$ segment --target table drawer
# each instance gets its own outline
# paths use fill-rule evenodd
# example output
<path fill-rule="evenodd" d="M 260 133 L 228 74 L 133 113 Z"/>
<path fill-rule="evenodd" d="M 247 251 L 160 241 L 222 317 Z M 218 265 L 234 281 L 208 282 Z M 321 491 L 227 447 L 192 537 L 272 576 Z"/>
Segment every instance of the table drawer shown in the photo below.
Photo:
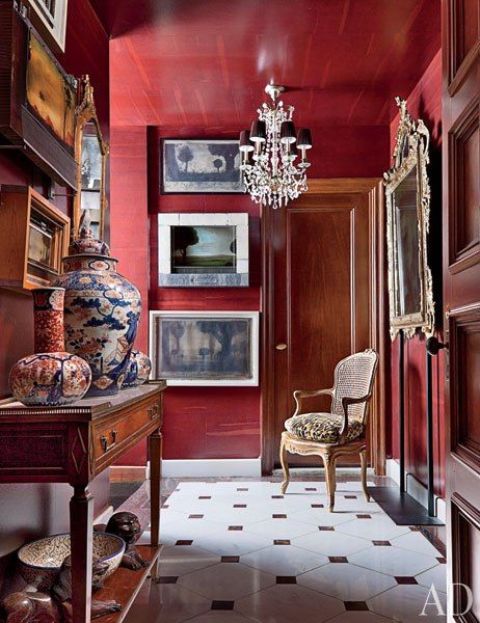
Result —
<path fill-rule="evenodd" d="M 106 459 L 109 463 L 113 456 L 123 452 L 136 443 L 139 439 L 144 438 L 146 431 L 161 426 L 161 401 L 157 398 L 153 401 L 148 401 L 138 404 L 130 410 L 122 412 L 117 418 L 113 417 L 108 418 L 108 422 L 100 422 L 94 425 L 93 432 L 93 445 L 95 462 L 103 463 Z"/>

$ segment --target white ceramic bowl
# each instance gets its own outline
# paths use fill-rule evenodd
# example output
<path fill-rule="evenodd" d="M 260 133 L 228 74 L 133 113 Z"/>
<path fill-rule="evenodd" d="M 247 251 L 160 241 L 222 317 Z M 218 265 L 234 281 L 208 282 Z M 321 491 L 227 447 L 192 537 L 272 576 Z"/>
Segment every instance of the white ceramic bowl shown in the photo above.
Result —
<path fill-rule="evenodd" d="M 44 538 L 24 545 L 18 552 L 19 571 L 22 577 L 28 584 L 36 587 L 41 591 L 49 591 L 53 585 L 65 558 L 70 555 L 70 534 L 61 534 Z M 114 535 L 101 532 L 94 532 L 93 543 L 93 558 L 99 558 L 101 562 L 107 563 L 109 567 L 105 577 L 112 575 L 119 568 L 126 546 L 124 540 Z"/>

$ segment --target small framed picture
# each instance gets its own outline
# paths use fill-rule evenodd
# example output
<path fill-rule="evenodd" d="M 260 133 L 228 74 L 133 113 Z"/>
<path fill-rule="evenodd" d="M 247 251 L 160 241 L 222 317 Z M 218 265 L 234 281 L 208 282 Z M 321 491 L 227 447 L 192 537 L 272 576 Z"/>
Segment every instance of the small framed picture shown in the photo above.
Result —
<path fill-rule="evenodd" d="M 161 193 L 243 193 L 244 189 L 240 168 L 240 160 L 239 141 L 227 139 L 164 139 L 161 143 L 162 150 Z"/>
<path fill-rule="evenodd" d="M 166 379 L 170 385 L 210 386 L 257 386 L 259 381 L 259 312 L 242 312 L 150 311 L 150 354 L 152 361 L 152 374 L 155 379 Z"/>
<path fill-rule="evenodd" d="M 248 213 L 158 213 L 159 287 L 244 287 L 249 285 L 249 258 Z"/>
<path fill-rule="evenodd" d="M 39 31 L 49 40 L 53 43 L 53 47 L 57 47 L 59 51 L 64 52 L 65 50 L 66 31 L 68 6 L 68 0 L 28 0 L 31 9 L 29 17 Z"/>

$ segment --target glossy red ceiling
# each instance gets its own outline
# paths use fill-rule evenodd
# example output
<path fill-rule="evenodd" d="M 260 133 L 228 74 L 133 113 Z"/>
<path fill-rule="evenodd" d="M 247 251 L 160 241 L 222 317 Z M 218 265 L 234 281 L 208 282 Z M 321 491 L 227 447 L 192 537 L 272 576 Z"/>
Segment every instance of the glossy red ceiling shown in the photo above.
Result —
<path fill-rule="evenodd" d="M 234 130 L 247 125 L 264 96 L 263 87 L 271 79 L 290 88 L 283 100 L 296 106 L 296 125 L 381 125 L 389 122 L 395 112 L 394 95 L 407 96 L 440 47 L 440 0 L 91 0 L 111 35 L 111 121 L 118 125 L 152 125 L 183 129 L 198 127 L 211 134 Z"/>

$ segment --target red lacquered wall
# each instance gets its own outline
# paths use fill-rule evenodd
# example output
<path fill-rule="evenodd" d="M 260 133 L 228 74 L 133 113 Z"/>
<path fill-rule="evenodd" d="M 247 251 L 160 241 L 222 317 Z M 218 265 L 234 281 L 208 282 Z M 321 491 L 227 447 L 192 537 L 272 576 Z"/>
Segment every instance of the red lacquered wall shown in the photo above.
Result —
<path fill-rule="evenodd" d="M 111 127 L 111 203 L 112 225 L 111 238 L 113 254 L 120 259 L 119 270 L 140 288 L 144 302 L 148 300 L 149 310 L 185 310 L 222 311 L 231 310 L 260 311 L 261 289 L 261 271 L 260 209 L 247 195 L 164 195 L 159 193 L 159 146 L 162 137 L 181 137 L 200 138 L 208 135 L 203 128 L 182 126 L 174 128 L 119 127 Z M 250 286 L 246 288 L 158 288 L 158 267 L 157 212 L 230 212 L 249 212 L 250 222 Z M 261 382 L 259 387 L 170 387 L 165 394 L 164 457 L 168 459 L 237 458 L 255 458 L 260 455 L 261 439 Z M 310 177 L 379 177 L 388 165 L 389 126 L 352 126 L 329 128 L 312 128 L 315 146 L 311 153 L 312 166 L 309 172 Z M 145 448 L 143 444 L 121 459 L 124 465 L 142 465 L 145 460 Z M 147 347 L 147 316 L 144 312 L 137 344 L 142 349 Z M 239 128 L 226 128 L 223 137 L 237 137 Z M 148 199 L 145 193 L 145 178 L 148 178 Z M 147 260 L 146 273 L 142 271 Z M 146 222 L 147 210 L 150 215 Z"/>
<path fill-rule="evenodd" d="M 62 532 L 68 530 L 68 500 L 72 491 L 67 485 L 0 485 L 0 533 L 1 537 L 0 558 L 0 594 L 4 587 L 4 580 L 8 581 L 9 572 L 4 571 L 3 555 L 12 551 L 28 539 L 54 532 Z M 69 4 L 66 53 L 58 58 L 67 71 L 77 76 L 89 73 L 94 84 L 97 108 L 102 128 L 108 141 L 109 112 L 108 103 L 108 38 L 88 0 L 71 0 Z M 20 358 L 33 352 L 33 324 L 32 301 L 30 296 L 0 289 L 0 398 L 9 395 L 7 379 L 10 368 Z M 0 184 L 32 185 L 40 192 L 45 193 L 45 179 L 39 170 L 27 159 L 18 153 L 0 152 Z M 93 483 L 97 513 L 107 507 L 109 496 L 108 471 Z M 66 213 L 71 214 L 71 201 L 59 196 L 52 201 Z M 65 189 L 57 187 L 58 194 L 65 195 Z"/>
<path fill-rule="evenodd" d="M 429 174 L 432 193 L 431 204 L 431 220 L 429 240 L 432 272 L 436 298 L 436 324 L 442 326 L 441 289 L 441 168 L 440 164 L 441 152 L 441 81 L 442 77 L 441 52 L 439 51 L 407 99 L 409 111 L 413 117 L 423 119 L 431 133 Z M 417 336 L 405 342 L 405 394 L 406 438 L 406 469 L 423 483 L 427 483 L 426 462 L 426 386 L 425 341 L 423 337 Z M 439 496 L 444 494 L 445 473 L 444 382 L 444 354 L 441 350 L 439 355 L 433 359 L 433 402 L 434 436 L 435 487 Z M 394 457 L 398 457 L 398 339 L 391 345 L 391 360 L 391 452 Z M 391 123 L 391 152 L 393 150 L 398 123 L 398 117 Z M 442 341 L 442 335 L 439 331 L 438 338 Z"/>

